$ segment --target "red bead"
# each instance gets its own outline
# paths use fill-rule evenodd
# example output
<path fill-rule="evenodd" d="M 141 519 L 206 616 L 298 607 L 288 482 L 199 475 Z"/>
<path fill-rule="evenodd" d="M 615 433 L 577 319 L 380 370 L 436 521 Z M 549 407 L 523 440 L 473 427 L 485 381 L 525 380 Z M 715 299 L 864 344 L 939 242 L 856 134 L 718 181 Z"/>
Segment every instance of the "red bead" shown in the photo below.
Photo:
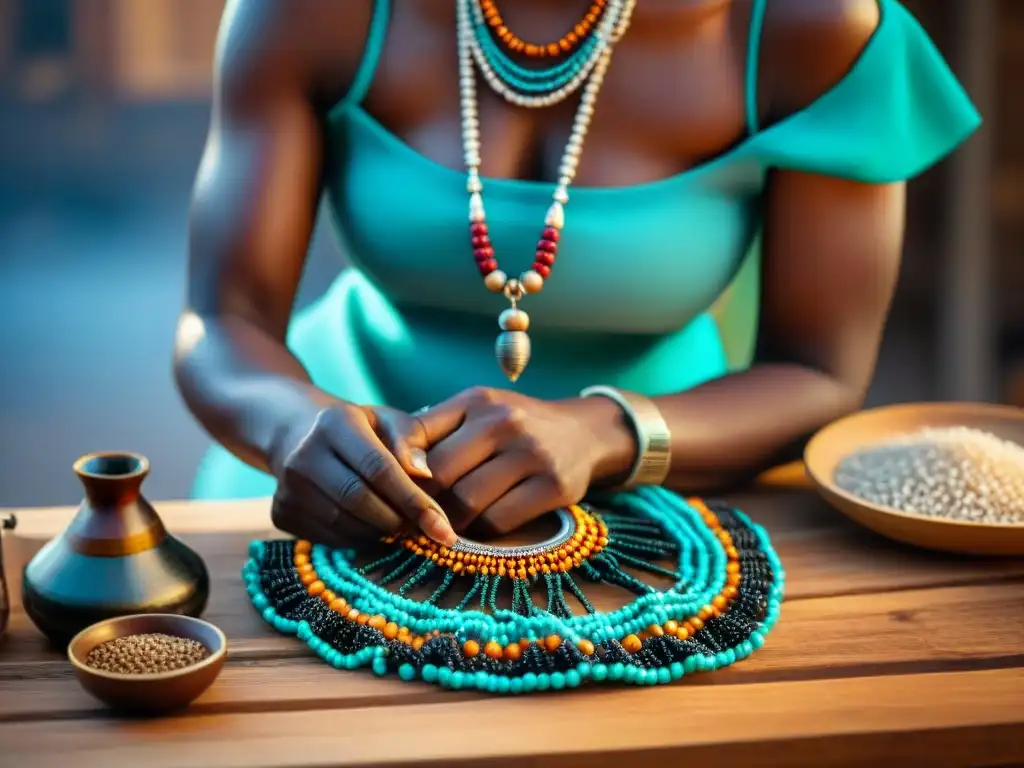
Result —
<path fill-rule="evenodd" d="M 473 249 L 487 247 L 491 246 L 491 242 L 488 236 L 484 235 L 476 235 L 471 238 L 471 241 Z"/>
<path fill-rule="evenodd" d="M 537 251 L 535 255 L 535 260 L 536 262 L 550 267 L 555 262 L 555 254 L 544 251 Z"/>
<path fill-rule="evenodd" d="M 481 274 L 485 276 L 496 270 L 498 265 L 495 259 L 490 259 L 485 261 L 478 263 L 478 267 Z"/>
<path fill-rule="evenodd" d="M 474 257 L 477 262 L 483 262 L 494 258 L 494 249 L 490 247 L 480 248 L 474 249 Z"/>
<path fill-rule="evenodd" d="M 550 240 L 542 239 L 537 242 L 537 251 L 544 251 L 553 253 L 557 251 L 557 246 L 555 242 Z"/>
<path fill-rule="evenodd" d="M 470 227 L 471 236 L 484 236 L 488 234 L 488 227 L 486 223 L 482 222 L 473 222 Z"/>
<path fill-rule="evenodd" d="M 541 237 L 542 239 L 557 243 L 560 237 L 560 231 L 552 227 L 548 227 L 543 230 Z"/>
<path fill-rule="evenodd" d="M 551 270 L 550 266 L 537 262 L 533 263 L 533 269 L 545 279 L 549 277 Z"/>

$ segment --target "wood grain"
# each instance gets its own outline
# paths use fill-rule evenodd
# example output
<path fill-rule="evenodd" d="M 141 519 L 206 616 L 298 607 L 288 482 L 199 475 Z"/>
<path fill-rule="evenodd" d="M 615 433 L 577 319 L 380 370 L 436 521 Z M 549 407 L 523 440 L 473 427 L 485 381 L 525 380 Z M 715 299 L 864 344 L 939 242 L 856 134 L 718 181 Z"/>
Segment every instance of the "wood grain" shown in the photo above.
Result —
<path fill-rule="evenodd" d="M 1024 666 L 1024 646 L 1011 628 L 1024 628 L 1024 601 L 1016 584 L 990 588 L 976 587 L 906 591 L 874 595 L 802 600 L 785 606 L 782 620 L 763 649 L 747 661 L 711 676 L 694 677 L 692 685 L 722 685 Z M 319 707 L 348 708 L 451 701 L 454 695 L 434 687 L 379 679 L 366 672 L 341 672 L 327 668 L 293 637 L 237 638 L 230 634 L 229 661 L 217 684 L 191 707 L 191 714 L 260 712 Z M 66 663 L 60 659 L 0 665 L 0 722 L 103 716 L 104 710 L 80 689 Z M 955 620 L 959 616 L 973 616 L 970 622 Z"/>
<path fill-rule="evenodd" d="M 724 765 L 1005 765 L 1024 761 L 1024 561 L 976 559 L 929 553 L 889 542 L 856 526 L 806 491 L 791 476 L 774 491 L 760 489 L 729 498 L 769 531 L 788 572 L 787 597 L 780 624 L 760 653 L 734 668 L 669 687 L 643 690 L 595 689 L 566 695 L 480 700 L 481 696 L 327 669 L 296 640 L 275 635 L 250 608 L 238 574 L 250 539 L 273 536 L 266 501 L 201 504 L 175 501 L 157 505 L 167 526 L 201 552 L 212 574 L 211 600 L 205 615 L 230 636 L 229 662 L 217 684 L 181 716 L 151 723 L 114 720 L 77 686 L 60 649 L 48 649 L 17 603 L 21 566 L 51 536 L 63 530 L 75 510 L 64 508 L 21 511 L 17 534 L 5 541 L 5 560 L 15 602 L 9 634 L 0 649 L 0 764 L 62 765 L 73 759 L 78 765 L 148 762 L 155 766 L 229 765 L 488 765 L 512 761 L 534 765 L 616 765 L 643 758 L 658 764 L 711 760 Z"/>
<path fill-rule="evenodd" d="M 0 724 L 5 762 L 36 766 L 140 764 L 163 768 L 200 765 L 239 766 L 404 765 L 473 765 L 502 764 L 614 766 L 629 760 L 649 760 L 652 764 L 789 766 L 916 765 L 940 766 L 995 765 L 1024 761 L 1024 670 L 856 678 L 828 681 L 703 686 L 698 692 L 686 686 L 495 700 L 482 707 L 475 701 L 338 710 L 312 708 L 304 711 L 179 717 L 169 721 L 139 722 L 108 720 Z"/>

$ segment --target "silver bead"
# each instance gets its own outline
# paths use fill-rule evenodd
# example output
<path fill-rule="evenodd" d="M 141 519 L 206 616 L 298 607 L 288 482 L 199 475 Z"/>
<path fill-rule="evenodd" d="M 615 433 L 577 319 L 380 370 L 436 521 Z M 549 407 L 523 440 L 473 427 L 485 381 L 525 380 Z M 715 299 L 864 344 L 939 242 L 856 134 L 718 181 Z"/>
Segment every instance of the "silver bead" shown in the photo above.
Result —
<path fill-rule="evenodd" d="M 529 337 L 524 331 L 503 331 L 497 338 L 495 346 L 495 353 L 499 366 L 511 382 L 516 382 L 529 363 L 531 352 L 531 345 Z"/>

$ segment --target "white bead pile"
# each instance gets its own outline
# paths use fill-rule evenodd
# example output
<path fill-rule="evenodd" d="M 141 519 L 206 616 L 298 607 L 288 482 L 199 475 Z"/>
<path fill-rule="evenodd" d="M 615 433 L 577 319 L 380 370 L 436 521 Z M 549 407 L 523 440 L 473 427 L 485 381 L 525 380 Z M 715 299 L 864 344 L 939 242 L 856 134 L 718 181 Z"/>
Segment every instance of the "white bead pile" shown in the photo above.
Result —
<path fill-rule="evenodd" d="M 836 469 L 834 481 L 842 489 L 869 502 L 912 514 L 935 518 L 993 524 L 1024 524 L 1024 447 L 984 431 L 963 427 L 923 429 L 858 451 L 844 458 Z"/>

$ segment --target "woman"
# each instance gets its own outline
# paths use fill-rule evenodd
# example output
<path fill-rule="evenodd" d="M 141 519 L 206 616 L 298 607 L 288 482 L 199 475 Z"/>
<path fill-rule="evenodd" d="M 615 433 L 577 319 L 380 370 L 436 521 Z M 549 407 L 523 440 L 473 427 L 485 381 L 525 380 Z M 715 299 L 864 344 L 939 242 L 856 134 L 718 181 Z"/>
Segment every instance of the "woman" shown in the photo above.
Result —
<path fill-rule="evenodd" d="M 474 522 L 491 533 L 504 533 L 601 485 L 657 483 L 694 491 L 736 482 L 791 456 L 812 431 L 859 406 L 868 385 L 898 272 L 904 216 L 904 182 L 945 155 L 974 130 L 980 120 L 923 31 L 897 0 L 643 0 L 506 0 L 406 1 L 234 0 L 228 4 L 218 48 L 215 108 L 193 202 L 188 300 L 177 339 L 176 376 L 187 405 L 220 444 L 202 466 L 196 495 L 214 497 L 274 495 L 274 523 L 295 535 L 336 544 L 414 524 L 443 544 Z M 288 324 L 321 192 L 353 264 L 321 300 Z M 738 329 L 757 345 L 731 369 L 724 350 Z M 502 366 L 494 365 L 495 318 L 503 309 Z M 717 320 L 708 312 L 732 282 L 731 300 Z M 524 365 L 527 324 L 533 357 L 513 388 L 508 385 Z"/>

